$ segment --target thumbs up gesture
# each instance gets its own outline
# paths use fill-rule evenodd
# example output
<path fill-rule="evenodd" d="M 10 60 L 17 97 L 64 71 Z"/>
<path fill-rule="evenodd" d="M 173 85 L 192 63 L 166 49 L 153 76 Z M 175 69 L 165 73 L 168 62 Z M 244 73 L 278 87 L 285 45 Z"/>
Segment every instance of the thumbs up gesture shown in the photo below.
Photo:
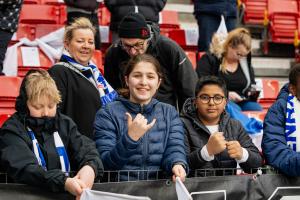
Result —
<path fill-rule="evenodd" d="M 140 113 L 136 115 L 137 116 L 133 119 L 131 115 L 128 113 L 126 113 L 127 118 L 128 130 L 128 134 L 132 140 L 136 141 L 140 139 L 147 131 L 153 127 L 156 121 L 156 119 L 153 119 L 151 123 L 148 124 L 148 120 L 141 114 Z"/>

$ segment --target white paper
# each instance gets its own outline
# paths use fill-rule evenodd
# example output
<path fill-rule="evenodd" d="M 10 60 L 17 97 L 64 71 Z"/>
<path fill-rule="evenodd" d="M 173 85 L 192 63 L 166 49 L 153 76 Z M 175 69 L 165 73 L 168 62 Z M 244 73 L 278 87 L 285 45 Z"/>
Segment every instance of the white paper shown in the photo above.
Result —
<path fill-rule="evenodd" d="M 99 191 L 91 190 L 84 190 L 81 196 L 80 200 L 116 200 L 152 200 L 148 197 L 141 197 L 129 195 L 123 194 L 112 193 Z"/>
<path fill-rule="evenodd" d="M 29 67 L 36 66 L 40 66 L 39 53 L 39 51 L 37 47 L 23 47 L 25 46 L 21 47 L 20 46 L 21 50 L 23 66 L 31 66 Z"/>
<path fill-rule="evenodd" d="M 176 191 L 178 200 L 191 200 L 193 199 L 191 195 L 188 191 L 185 186 L 182 182 L 179 177 L 176 177 Z"/>
<path fill-rule="evenodd" d="M 99 26 L 101 38 L 101 43 L 109 43 L 109 26 Z"/>
<path fill-rule="evenodd" d="M 185 29 L 186 45 L 191 46 L 197 46 L 199 33 L 198 34 L 198 29 L 196 28 L 192 28 L 194 29 Z"/>

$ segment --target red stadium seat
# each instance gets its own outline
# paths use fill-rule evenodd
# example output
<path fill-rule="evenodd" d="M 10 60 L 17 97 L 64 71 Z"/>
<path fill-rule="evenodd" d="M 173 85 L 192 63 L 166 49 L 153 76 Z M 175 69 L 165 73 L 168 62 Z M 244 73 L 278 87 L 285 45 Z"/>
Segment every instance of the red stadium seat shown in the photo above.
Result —
<path fill-rule="evenodd" d="M 196 65 L 197 65 L 196 61 L 197 55 L 196 57 L 196 52 L 190 51 L 185 51 L 185 52 L 189 59 L 192 64 L 194 71 L 196 69 Z"/>
<path fill-rule="evenodd" d="M 57 5 L 65 5 L 64 1 L 62 0 L 41 0 L 41 4 Z"/>
<path fill-rule="evenodd" d="M 271 37 L 271 41 L 277 43 L 282 43 L 293 44 L 294 41 L 295 31 L 298 30 L 298 19 L 299 15 L 298 10 L 298 2 L 295 0 L 268 0 L 268 17 L 270 22 L 269 25 L 269 30 Z"/>
<path fill-rule="evenodd" d="M 263 108 L 263 109 L 267 110 L 276 100 L 277 96 L 279 92 L 279 83 L 277 80 L 263 79 L 262 80 L 262 92 L 261 96 L 258 100 L 258 101 Z"/>
<path fill-rule="evenodd" d="M 16 98 L 19 94 L 19 91 L 22 80 L 22 78 L 18 77 L 12 77 L 4 76 L 0 76 L 0 114 L 11 114 L 15 112 L 15 102 Z"/>
<path fill-rule="evenodd" d="M 37 24 L 36 27 L 36 38 L 40 38 L 63 27 L 63 25 L 61 24 Z"/>
<path fill-rule="evenodd" d="M 24 0 L 23 3 L 24 4 L 40 4 L 41 3 L 40 0 Z"/>
<path fill-rule="evenodd" d="M 0 114 L 0 129 L 4 123 L 11 115 L 9 114 Z"/>
<path fill-rule="evenodd" d="M 188 34 L 185 33 L 188 31 L 192 31 L 192 28 L 191 30 L 185 29 L 187 30 L 181 29 L 174 29 L 169 32 L 169 38 L 170 38 L 179 44 L 184 50 L 193 51 L 197 51 L 197 42 L 196 40 L 194 44 L 189 44 L 188 41 Z M 195 29 L 194 31 L 196 31 Z"/>
<path fill-rule="evenodd" d="M 60 14 L 59 6 L 45 5 L 40 5 L 30 4 L 26 5 L 26 4 L 22 6 L 22 8 L 19 21 L 20 23 L 37 24 L 43 23 L 44 24 L 59 24 Z"/>
<path fill-rule="evenodd" d="M 102 74 L 103 76 L 104 74 L 104 69 L 102 59 L 102 52 L 99 50 L 95 50 L 94 54 L 92 58 L 92 61 L 95 63 Z"/>
<path fill-rule="evenodd" d="M 180 27 L 178 13 L 176 11 L 164 10 L 163 11 L 159 13 L 160 18 L 159 23 L 161 28 L 166 28 L 179 29 Z"/>
<path fill-rule="evenodd" d="M 16 38 L 14 39 L 18 40 L 25 37 L 25 38 L 29 38 L 28 39 L 33 41 L 36 37 L 36 25 L 32 24 L 21 24 L 21 22 L 18 26 L 17 32 L 16 34 Z"/>
<path fill-rule="evenodd" d="M 107 8 L 103 6 L 104 7 L 100 7 L 98 10 L 98 13 L 99 25 L 105 26 L 109 26 L 110 24 L 110 20 L 111 16 L 110 12 Z"/>
<path fill-rule="evenodd" d="M 244 8 L 245 10 L 243 19 L 245 24 L 256 24 L 263 25 L 264 17 L 265 10 L 267 10 L 267 0 L 245 0 L 244 3 Z"/>

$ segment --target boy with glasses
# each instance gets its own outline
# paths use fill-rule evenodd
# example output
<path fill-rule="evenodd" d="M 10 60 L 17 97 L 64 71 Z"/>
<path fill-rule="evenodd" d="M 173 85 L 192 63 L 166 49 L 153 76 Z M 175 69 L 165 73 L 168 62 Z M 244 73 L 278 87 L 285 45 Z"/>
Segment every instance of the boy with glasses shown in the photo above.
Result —
<path fill-rule="evenodd" d="M 186 141 L 189 152 L 188 156 L 191 169 L 226 168 L 236 168 L 238 163 L 245 172 L 251 173 L 251 168 L 257 168 L 262 166 L 262 158 L 257 147 L 253 144 L 251 139 L 245 131 L 240 122 L 230 118 L 225 109 L 228 99 L 228 93 L 226 85 L 222 79 L 214 76 L 205 76 L 200 78 L 195 89 L 195 98 L 190 98 L 185 102 L 182 113 L 182 119 L 184 123 L 186 132 Z"/>
<path fill-rule="evenodd" d="M 109 48 L 106 54 L 104 67 L 106 80 L 110 83 L 112 87 L 116 89 L 124 87 L 124 80 L 122 80 L 124 68 L 124 66 L 130 58 L 140 54 L 150 54 L 158 60 L 163 69 L 164 81 L 161 85 L 155 97 L 160 101 L 170 104 L 181 109 L 183 104 L 186 99 L 193 96 L 195 84 L 196 84 L 197 76 L 192 67 L 193 66 L 180 46 L 173 41 L 164 36 L 160 35 L 159 31 L 156 26 L 147 25 L 144 16 L 138 13 L 130 13 L 124 17 L 119 26 L 118 32 L 120 41 Z"/>

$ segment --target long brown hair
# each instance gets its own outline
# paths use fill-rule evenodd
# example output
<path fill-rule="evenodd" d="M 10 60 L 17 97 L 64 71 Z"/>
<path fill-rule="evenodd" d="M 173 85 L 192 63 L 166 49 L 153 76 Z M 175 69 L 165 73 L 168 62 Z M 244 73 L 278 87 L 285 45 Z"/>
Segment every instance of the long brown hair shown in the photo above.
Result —
<path fill-rule="evenodd" d="M 129 77 L 130 74 L 134 69 L 138 63 L 143 62 L 151 63 L 154 66 L 159 79 L 161 80 L 163 79 L 163 75 L 160 64 L 159 63 L 157 59 L 152 56 L 148 54 L 141 54 L 136 56 L 135 56 L 130 59 L 125 67 L 124 73 L 122 79 L 123 77 L 123 84 L 124 82 L 123 88 L 118 90 L 118 93 L 122 96 L 126 98 L 129 98 L 130 94 L 128 86 L 125 83 L 125 77 Z"/>

